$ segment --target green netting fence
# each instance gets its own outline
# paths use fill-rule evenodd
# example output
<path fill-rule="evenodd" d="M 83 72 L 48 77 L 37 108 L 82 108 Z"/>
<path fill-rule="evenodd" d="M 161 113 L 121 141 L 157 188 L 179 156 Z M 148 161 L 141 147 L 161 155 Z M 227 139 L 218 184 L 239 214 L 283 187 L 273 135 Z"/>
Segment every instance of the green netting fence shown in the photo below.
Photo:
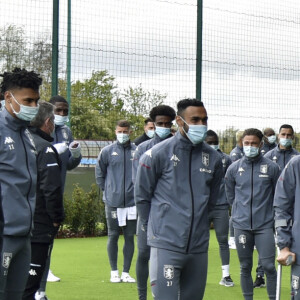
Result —
<path fill-rule="evenodd" d="M 202 45 L 202 85 L 201 97 L 208 111 L 210 128 L 219 132 L 222 137 L 222 147 L 228 153 L 234 145 L 235 130 L 251 127 L 260 128 L 273 127 L 277 133 L 281 124 L 290 124 L 300 133 L 299 111 L 300 45 L 300 2 L 296 0 L 281 1 L 277 0 L 203 0 L 202 41 L 197 40 L 197 10 L 202 1 L 192 0 L 83 0 L 79 1 L 63 0 L 0 0 L 0 71 L 12 70 L 16 65 L 38 71 L 44 78 L 41 94 L 43 99 L 48 100 L 51 96 L 53 65 L 52 54 L 54 4 L 58 2 L 58 91 L 62 96 L 68 97 L 68 78 L 71 103 L 71 125 L 75 137 L 81 139 L 109 140 L 114 138 L 115 120 L 126 118 L 132 122 L 135 136 L 141 134 L 144 118 L 153 106 L 163 103 L 176 107 L 176 102 L 183 98 L 196 96 L 196 71 L 197 43 Z"/>

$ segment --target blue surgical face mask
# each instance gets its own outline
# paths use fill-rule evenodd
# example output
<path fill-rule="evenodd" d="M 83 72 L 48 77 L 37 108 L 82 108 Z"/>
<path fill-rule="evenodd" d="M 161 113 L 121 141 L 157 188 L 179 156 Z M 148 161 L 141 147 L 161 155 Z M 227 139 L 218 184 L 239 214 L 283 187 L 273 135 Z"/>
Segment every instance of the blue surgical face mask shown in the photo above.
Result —
<path fill-rule="evenodd" d="M 20 111 L 18 112 L 15 111 L 11 103 L 10 104 L 11 107 L 13 112 L 17 117 L 18 118 L 25 121 L 32 121 L 38 112 L 39 108 L 39 106 L 33 107 L 23 105 L 18 102 L 12 93 L 10 93 L 15 102 L 20 106 Z"/>
<path fill-rule="evenodd" d="M 69 120 L 68 116 L 65 116 L 57 115 L 55 113 L 54 117 L 54 121 L 56 125 L 63 125 L 68 122 L 69 122 Z"/>
<path fill-rule="evenodd" d="M 283 147 L 290 147 L 292 144 L 292 139 L 281 138 L 280 137 L 279 142 Z"/>
<path fill-rule="evenodd" d="M 216 150 L 219 150 L 219 145 L 210 145 L 210 147 Z"/>
<path fill-rule="evenodd" d="M 3 111 L 5 108 L 5 100 L 1 100 L 0 103 L 1 101 L 1 107 L 0 111 Z"/>
<path fill-rule="evenodd" d="M 276 140 L 276 136 L 274 135 L 267 137 L 267 139 L 270 144 L 274 144 Z"/>
<path fill-rule="evenodd" d="M 249 146 L 243 146 L 243 150 L 246 157 L 255 157 L 259 155 L 259 147 Z"/>
<path fill-rule="evenodd" d="M 169 128 L 163 127 L 159 127 L 157 125 L 155 131 L 158 136 L 162 139 L 166 139 L 170 134 L 171 133 L 171 129 Z"/>
<path fill-rule="evenodd" d="M 117 139 L 120 144 L 124 144 L 129 141 L 129 134 L 122 133 L 117 133 L 117 135 L 116 133 Z"/>
<path fill-rule="evenodd" d="M 182 126 L 183 130 L 190 141 L 194 144 L 198 144 L 204 141 L 206 137 L 207 131 L 207 126 L 205 125 L 197 125 L 187 124 L 185 120 L 181 117 L 181 118 L 185 124 L 189 126 L 189 129 L 187 133 L 184 128 Z"/>
<path fill-rule="evenodd" d="M 146 134 L 150 139 L 154 137 L 155 131 L 153 130 L 148 130 L 146 133 Z"/>

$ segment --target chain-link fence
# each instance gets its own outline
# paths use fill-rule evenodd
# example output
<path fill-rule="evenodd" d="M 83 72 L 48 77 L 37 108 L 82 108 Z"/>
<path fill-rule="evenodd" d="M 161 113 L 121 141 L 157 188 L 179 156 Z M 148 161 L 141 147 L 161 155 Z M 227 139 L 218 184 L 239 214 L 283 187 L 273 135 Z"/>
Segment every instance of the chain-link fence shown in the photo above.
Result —
<path fill-rule="evenodd" d="M 185 97 L 195 97 L 196 89 L 197 8 L 198 0 L 92 0 L 72 1 L 69 13 L 67 0 L 59 0 L 59 42 L 58 85 L 60 94 L 67 97 L 67 56 L 70 49 L 71 105 L 71 124 L 74 136 L 81 139 L 110 140 L 114 137 L 115 120 L 126 118 L 132 122 L 136 136 L 142 133 L 143 120 L 153 106 L 163 102 L 175 108 L 176 102 Z M 249 0 L 203 0 L 202 83 L 202 99 L 208 111 L 210 128 L 222 134 L 222 145 L 227 153 L 234 145 L 235 130 L 251 127 L 263 128 L 272 127 L 278 132 L 280 125 L 286 123 L 291 124 L 299 133 L 300 127 L 297 113 L 299 109 L 299 84 L 300 68 L 299 64 L 300 2 L 296 0 Z M 0 23 L 0 71 L 11 70 L 15 65 L 36 70 L 44 76 L 44 82 L 41 93 L 46 100 L 51 97 L 53 0 L 34 0 L 1 0 Z M 68 16 L 71 26 L 68 37 Z M 69 39 L 71 47 L 67 48 Z"/>

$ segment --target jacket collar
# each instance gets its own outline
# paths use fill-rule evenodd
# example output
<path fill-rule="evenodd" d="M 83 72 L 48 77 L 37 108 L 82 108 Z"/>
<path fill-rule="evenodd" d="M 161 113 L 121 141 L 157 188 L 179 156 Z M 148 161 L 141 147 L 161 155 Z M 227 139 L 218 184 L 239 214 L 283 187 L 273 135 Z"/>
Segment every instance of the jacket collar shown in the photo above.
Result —
<path fill-rule="evenodd" d="M 280 144 L 278 144 L 276 148 L 277 153 L 278 152 L 282 152 L 291 153 L 293 152 L 293 147 L 291 146 L 290 148 L 286 149 L 280 149 Z"/>
<path fill-rule="evenodd" d="M 258 156 L 254 157 L 251 157 L 243 156 L 244 161 L 247 163 L 258 162 L 262 160 L 263 156 L 261 153 L 261 151 Z"/>
<path fill-rule="evenodd" d="M 154 134 L 153 140 L 154 140 L 156 144 L 168 139 L 169 138 L 173 136 L 172 134 L 168 135 L 165 139 L 160 138 L 155 132 L 155 136 Z"/>
<path fill-rule="evenodd" d="M 189 139 L 183 136 L 180 132 L 180 130 L 178 130 L 175 135 L 174 137 L 181 147 L 187 150 L 196 149 L 202 149 L 204 143 L 202 142 L 196 145 L 192 143 Z"/>
<path fill-rule="evenodd" d="M 21 129 L 21 128 L 25 128 L 29 126 L 30 122 L 29 121 L 25 121 L 18 118 L 13 117 L 5 108 L 1 113 L 2 114 L 5 126 L 15 131 L 17 131 Z"/>
<path fill-rule="evenodd" d="M 116 144 L 120 147 L 126 148 L 131 147 L 131 141 L 130 140 L 125 143 L 126 144 L 122 144 L 117 140 L 116 139 Z"/>
<path fill-rule="evenodd" d="M 40 129 L 35 127 L 30 127 L 30 130 L 38 135 L 42 138 L 51 143 L 51 141 L 52 143 L 54 139 L 51 136 Z"/>

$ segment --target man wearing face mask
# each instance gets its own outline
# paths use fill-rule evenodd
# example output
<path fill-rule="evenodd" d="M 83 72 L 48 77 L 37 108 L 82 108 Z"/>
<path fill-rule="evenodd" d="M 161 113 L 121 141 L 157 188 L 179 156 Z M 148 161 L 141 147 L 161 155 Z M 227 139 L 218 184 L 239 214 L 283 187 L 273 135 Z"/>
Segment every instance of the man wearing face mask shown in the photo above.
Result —
<path fill-rule="evenodd" d="M 0 75 L 2 77 L 1 88 L 1 92 L 4 96 L 5 102 L 5 108 L 0 114 L 0 173 L 1 191 L 0 214 L 0 258 L 1 262 L 0 269 L 0 299 L 9 300 L 21 300 L 25 287 L 28 275 L 31 254 L 30 237 L 33 226 L 33 215 L 35 207 L 37 172 L 36 163 L 36 148 L 31 134 L 28 129 L 29 123 L 35 116 L 38 112 L 39 88 L 42 82 L 42 78 L 33 71 L 30 72 L 24 69 L 16 68 L 11 72 L 6 72 Z"/>
<path fill-rule="evenodd" d="M 176 115 L 175 110 L 171 107 L 167 105 L 159 105 L 152 108 L 149 115 L 154 122 L 155 126 L 155 131 L 154 136 L 151 140 L 141 143 L 137 148 L 134 155 L 132 176 L 133 184 L 135 181 L 136 173 L 140 158 L 146 151 L 162 141 L 173 136 L 171 133 L 172 122 L 174 121 Z"/>
<path fill-rule="evenodd" d="M 216 205 L 214 209 L 210 212 L 209 217 L 209 223 L 213 222 L 217 238 L 219 245 L 220 255 L 222 263 L 222 278 L 219 284 L 228 287 L 235 286 L 231 278 L 230 273 L 229 267 L 230 255 L 228 242 L 229 224 L 229 204 L 226 197 L 225 192 L 225 183 L 223 178 L 221 185 Z M 222 161 L 223 171 L 224 176 L 232 161 L 229 156 L 221 151 L 219 145 L 219 139 L 217 134 L 212 130 L 207 130 L 206 143 L 216 150 L 220 156 Z"/>
<path fill-rule="evenodd" d="M 67 170 L 70 171 L 78 166 L 82 158 L 81 154 L 81 150 L 80 143 L 73 140 L 72 133 L 70 129 L 66 124 L 69 120 L 68 116 L 69 110 L 69 105 L 65 98 L 58 95 L 51 98 L 49 102 L 54 106 L 54 117 L 55 129 L 53 135 L 53 144 L 60 156 L 61 162 L 61 176 L 63 191 L 65 184 Z M 45 294 L 47 281 L 53 282 L 60 281 L 60 278 L 56 276 L 51 272 L 50 267 L 51 254 L 53 245 L 52 245 L 47 261 L 44 274 L 41 282 L 39 291 L 36 294 L 35 300 L 42 300 L 47 299 Z"/>
<path fill-rule="evenodd" d="M 265 128 L 263 132 L 264 135 L 263 140 L 263 145 L 261 149 L 262 156 L 263 155 L 264 155 L 268 152 L 273 149 L 277 146 L 276 142 L 276 138 L 275 131 L 271 128 Z"/>
<path fill-rule="evenodd" d="M 150 278 L 152 293 L 155 299 L 173 300 L 178 298 L 179 293 L 181 300 L 199 300 L 203 298 L 207 274 L 207 257 L 209 234 L 208 214 L 214 207 L 219 193 L 219 189 L 223 174 L 221 158 L 217 152 L 205 143 L 207 128 L 207 114 L 202 102 L 196 99 L 185 99 L 178 102 L 176 119 L 179 129 L 175 136 L 159 143 L 142 155 L 138 168 L 135 185 L 135 199 L 141 224 L 147 229 L 147 243 L 151 247 L 150 262 Z"/>
<path fill-rule="evenodd" d="M 37 183 L 37 187 L 36 208 L 34 214 L 34 227 L 31 239 L 31 261 L 29 275 L 25 291 L 22 300 L 32 300 L 40 285 L 46 262 L 49 251 L 49 246 L 52 244 L 60 225 L 64 218 L 62 185 L 60 177 L 60 159 L 56 149 L 50 144 L 53 140 L 52 136 L 55 130 L 54 119 L 54 106 L 48 102 L 40 101 L 38 114 L 31 122 L 31 126 L 30 130 L 37 149 L 37 166 L 38 170 Z"/>
<path fill-rule="evenodd" d="M 131 133 L 129 121 L 122 120 L 117 123 L 115 134 L 116 132 L 117 141 L 112 144 L 107 146 L 102 149 L 98 157 L 98 162 L 95 169 L 96 182 L 103 192 L 103 200 L 105 203 L 105 208 L 108 231 L 108 241 L 107 248 L 111 269 L 111 274 L 110 281 L 113 283 L 125 282 L 132 283 L 136 280 L 130 276 L 129 272 L 134 251 L 134 235 L 136 232 L 136 209 L 134 201 L 133 185 L 132 180 L 132 159 L 136 146 L 130 142 L 130 135 Z M 124 260 L 123 271 L 120 278 L 117 266 L 118 248 L 118 243 L 120 227 L 122 228 L 125 242 L 123 250 Z"/>
<path fill-rule="evenodd" d="M 287 124 L 285 124 L 280 127 L 278 137 L 278 145 L 272 150 L 265 154 L 265 157 L 273 161 L 278 164 L 281 170 L 282 171 L 291 158 L 297 155 L 300 155 L 298 151 L 292 147 L 292 143 L 294 138 L 294 131 L 292 126 Z"/>
<path fill-rule="evenodd" d="M 150 112 L 150 117 L 156 125 L 156 132 L 154 138 L 139 145 L 134 154 L 132 175 L 133 183 L 135 183 L 136 172 L 139 162 L 140 157 L 148 150 L 157 144 L 164 140 L 173 136 L 171 133 L 172 122 L 175 118 L 176 114 L 174 109 L 167 105 L 159 105 L 152 108 Z M 138 255 L 136 264 L 137 286 L 138 290 L 139 300 L 147 300 L 147 284 L 149 272 L 148 264 L 150 257 L 150 248 L 147 244 L 147 230 L 138 220 L 137 231 L 137 235 Z"/>
<path fill-rule="evenodd" d="M 251 275 L 251 271 L 253 262 L 253 251 L 254 245 L 256 246 L 262 266 L 266 274 L 267 280 L 267 290 L 269 299 L 275 300 L 276 294 L 276 278 L 277 276 L 275 266 L 275 245 L 273 228 L 274 224 L 273 201 L 276 183 L 280 173 L 278 165 L 263 156 L 260 152 L 262 145 L 263 134 L 259 129 L 251 128 L 244 131 L 243 138 L 243 147 L 245 156 L 231 165 L 228 169 L 225 176 L 225 188 L 228 201 L 232 206 L 232 218 L 237 249 L 240 264 L 241 274 L 240 272 L 242 292 L 245 300 L 253 300 L 253 283 Z"/>
<path fill-rule="evenodd" d="M 140 144 L 153 138 L 155 133 L 155 126 L 153 120 L 150 118 L 146 118 L 144 122 L 144 133 L 140 136 L 136 138 L 133 142 L 137 147 Z"/>

